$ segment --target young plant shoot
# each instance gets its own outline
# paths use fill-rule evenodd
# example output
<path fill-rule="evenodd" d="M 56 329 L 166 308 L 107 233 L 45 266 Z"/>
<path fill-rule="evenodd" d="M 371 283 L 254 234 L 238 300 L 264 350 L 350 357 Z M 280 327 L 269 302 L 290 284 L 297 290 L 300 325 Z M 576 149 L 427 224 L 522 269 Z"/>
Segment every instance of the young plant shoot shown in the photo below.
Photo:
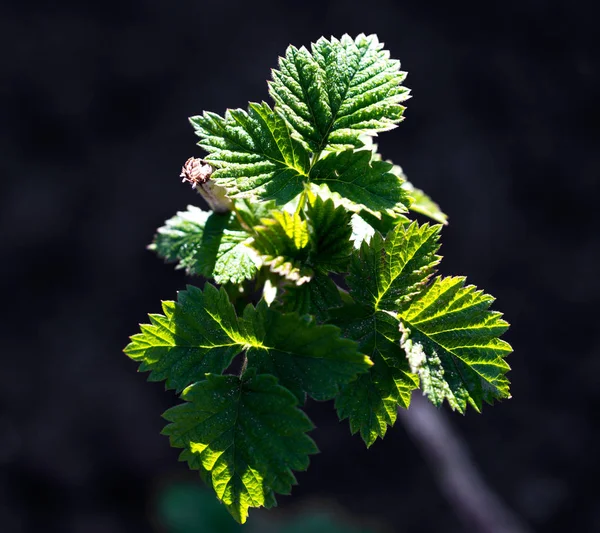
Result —
<path fill-rule="evenodd" d="M 359 433 L 368 447 L 395 422 L 398 408 L 408 409 L 412 391 L 418 388 L 438 407 L 445 401 L 462 414 L 469 406 L 479 412 L 484 403 L 510 397 L 506 358 L 512 348 L 499 338 L 509 327 L 498 312 L 488 310 L 494 299 L 458 277 L 436 277 L 441 230 L 448 220 L 435 202 L 407 181 L 400 168 L 381 158 L 371 138 L 400 124 L 410 91 L 403 85 L 405 74 L 374 35 L 318 40 L 310 49 L 289 46 L 268 84 L 272 103 L 250 103 L 247 109 L 228 109 L 223 116 L 207 111 L 190 119 L 206 156 L 187 160 L 180 176 L 202 195 L 211 211 L 190 205 L 159 228 L 150 249 L 189 274 L 209 279 L 201 288 L 190 286 L 162 305 L 162 314 L 151 314 L 124 352 L 155 380 L 180 393 L 182 402 L 163 414 L 168 423 L 163 432 L 192 469 L 196 469 L 238 522 L 246 522 L 249 508 L 276 506 L 276 494 L 289 494 L 296 481 L 294 471 L 305 470 L 318 447 L 308 435 L 314 426 L 302 409 L 308 397 L 318 401 L 333 400 L 340 420 L 348 419 L 351 433 Z M 417 223 L 412 213 L 425 215 L 437 223 Z"/>

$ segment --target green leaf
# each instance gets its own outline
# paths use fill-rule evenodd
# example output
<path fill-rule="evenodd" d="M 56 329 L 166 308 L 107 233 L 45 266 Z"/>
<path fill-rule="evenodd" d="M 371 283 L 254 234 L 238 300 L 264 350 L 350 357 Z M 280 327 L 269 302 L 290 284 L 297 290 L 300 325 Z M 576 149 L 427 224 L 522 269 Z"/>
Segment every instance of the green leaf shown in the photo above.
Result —
<path fill-rule="evenodd" d="M 442 212 L 438 204 L 434 202 L 431 198 L 420 189 L 416 188 L 413 184 L 408 181 L 402 169 L 399 165 L 393 165 L 391 172 L 397 175 L 403 181 L 402 186 L 405 191 L 409 194 L 411 199 L 410 210 L 428 217 L 437 222 L 448 225 L 448 218 L 446 214 Z M 374 159 L 381 159 L 380 154 L 374 153 L 373 156 Z"/>
<path fill-rule="evenodd" d="M 393 217 L 385 213 L 381 213 L 377 216 L 365 211 L 358 213 L 354 213 L 351 220 L 352 230 L 351 240 L 352 240 L 355 248 L 360 249 L 363 242 L 369 243 L 372 236 L 377 232 L 383 235 L 387 235 L 391 231 L 398 225 L 403 224 L 410 224 L 412 221 L 404 215 Z"/>
<path fill-rule="evenodd" d="M 406 181 L 402 186 L 410 195 L 412 199 L 410 206 L 410 210 L 428 217 L 437 222 L 447 225 L 448 223 L 448 217 L 432 199 L 420 189 L 413 186 L 410 182 Z"/>
<path fill-rule="evenodd" d="M 211 212 L 204 211 L 194 206 L 189 205 L 186 212 L 178 212 L 177 215 L 166 221 L 164 226 L 158 229 L 152 244 L 147 247 L 154 251 L 167 262 L 179 262 L 176 268 L 185 268 L 189 274 L 201 274 L 197 263 L 201 244 L 207 219 L 211 216 Z M 220 215 L 214 220 L 226 221 L 228 217 Z"/>
<path fill-rule="evenodd" d="M 300 286 L 292 285 L 285 287 L 282 306 L 285 311 L 289 311 L 296 312 L 301 315 L 307 314 L 311 314 L 315 316 L 318 322 L 322 322 L 326 321 L 329 315 L 329 309 L 342 306 L 342 301 L 339 290 L 335 283 L 325 273 L 317 272 L 311 281 Z"/>
<path fill-rule="evenodd" d="M 332 399 L 338 394 L 340 387 L 355 378 L 357 374 L 366 371 L 372 363 L 369 358 L 358 351 L 356 342 L 340 337 L 340 329 L 331 325 L 318 325 L 308 316 L 300 317 L 295 313 L 282 314 L 267 306 L 263 301 L 255 309 L 248 305 L 244 313 L 244 321 L 247 331 L 252 331 L 255 337 L 264 339 L 261 346 L 255 345 L 248 350 L 248 368 L 255 368 L 258 373 L 269 373 L 277 376 L 281 384 L 293 392 L 302 403 L 306 394 L 317 400 L 322 401 Z"/>
<path fill-rule="evenodd" d="M 409 196 L 409 210 L 426 216 L 437 222 L 448 225 L 448 218 L 446 214 L 442 212 L 438 204 L 434 202 L 431 198 L 420 189 L 416 188 L 413 184 L 408 181 L 402 169 L 399 165 L 395 165 L 388 161 L 392 166 L 390 171 L 400 179 L 402 183 L 402 187 Z M 363 149 L 369 150 L 373 161 L 382 161 L 382 156 L 377 151 L 377 145 L 371 143 Z"/>
<path fill-rule="evenodd" d="M 350 211 L 357 212 L 364 210 L 380 218 L 380 211 L 392 217 L 398 217 L 407 211 L 410 200 L 408 193 L 402 188 L 402 179 L 391 172 L 392 164 L 382 161 L 371 161 L 371 152 L 367 150 L 354 151 L 350 149 L 345 151 L 330 153 L 315 163 L 309 174 L 310 181 L 318 185 L 326 184 L 333 193 L 338 193 L 344 206 Z"/>
<path fill-rule="evenodd" d="M 389 59 L 389 55 L 375 35 L 366 36 L 362 33 L 355 40 L 345 34 L 340 40 L 333 38 L 329 40 L 322 38 L 312 45 L 312 53 L 305 48 L 288 47 L 285 56 L 279 60 L 279 70 L 272 70 L 273 81 L 269 83 L 270 93 L 276 103 L 276 108 L 284 117 L 298 139 L 302 139 L 313 153 L 318 153 L 328 145 L 361 146 L 360 135 L 365 134 L 373 135 L 377 132 L 391 129 L 402 120 L 404 108 L 400 103 L 408 98 L 409 90 L 401 85 L 405 77 L 398 61 Z"/>
<path fill-rule="evenodd" d="M 205 211 L 193 206 L 188 206 L 186 212 L 178 212 L 176 216 L 166 221 L 165 226 L 158 229 L 153 242 L 149 247 L 168 262 L 178 262 L 177 268 L 185 268 L 188 274 L 196 274 L 215 279 L 220 284 L 228 282 L 237 283 L 253 278 L 257 270 L 256 261 L 252 252 L 245 244 L 251 236 L 240 225 L 233 213 L 219 214 Z"/>
<path fill-rule="evenodd" d="M 254 227 L 255 237 L 251 245 L 265 265 L 269 266 L 271 271 L 301 285 L 311 280 L 316 272 L 342 272 L 346 270 L 353 248 L 351 240 L 352 228 L 350 223 L 352 214 L 341 205 L 336 205 L 325 186 L 317 192 L 308 189 L 300 198 L 300 203 L 293 214 L 287 211 L 273 212 L 269 218 L 262 219 L 260 225 Z M 305 213 L 300 209 L 308 197 Z"/>
<path fill-rule="evenodd" d="M 297 481 L 292 471 L 307 470 L 310 455 L 318 452 L 317 445 L 305 434 L 314 427 L 307 416 L 297 408 L 297 398 L 277 383 L 276 377 L 249 372 L 242 377 L 206 375 L 206 379 L 188 387 L 182 396 L 186 403 L 171 408 L 163 415 L 170 423 L 163 431 L 170 439 L 172 446 L 184 449 L 179 459 L 188 462 L 191 468 L 202 469 L 210 474 L 210 482 L 218 497 L 237 521 L 244 524 L 250 507 L 272 506 L 273 493 L 288 494 Z"/>
<path fill-rule="evenodd" d="M 418 386 L 418 379 L 412 375 L 394 367 L 387 365 L 380 356 L 373 354 L 374 368 L 368 373 L 359 375 L 356 380 L 344 388 L 336 399 L 335 404 L 340 420 L 349 419 L 351 434 L 360 433 L 361 437 L 369 448 L 378 437 L 384 438 L 388 426 L 393 426 L 397 418 L 397 410 L 399 405 L 405 408 L 409 407 L 411 391 Z"/>
<path fill-rule="evenodd" d="M 333 398 L 341 386 L 369 367 L 371 361 L 357 350 L 357 343 L 341 338 L 339 329 L 330 325 L 320 326 L 294 313 L 284 315 L 262 302 L 256 309 L 250 305 L 245 308 L 243 318 L 238 318 L 225 290 L 218 290 L 207 282 L 204 291 L 189 285 L 187 291 L 178 292 L 178 302 L 163 302 L 163 315 L 150 315 L 151 324 L 141 325 L 141 333 L 134 335 L 124 352 L 131 358 L 141 363 L 139 371 L 150 371 L 150 381 L 166 380 L 166 387 L 180 391 L 190 384 L 203 379 L 206 373 L 220 374 L 229 366 L 236 355 L 246 351 L 248 358 L 248 368 L 257 367 L 260 372 L 271 372 L 300 399 L 306 393 L 319 400 Z"/>
<path fill-rule="evenodd" d="M 374 310 L 396 311 L 404 305 L 423 288 L 440 260 L 440 256 L 436 255 L 441 226 L 419 225 L 414 222 L 409 225 L 398 225 L 388 235 L 384 241 L 379 234 L 375 234 L 369 245 L 364 244 L 359 254 L 355 254 L 350 274 L 347 279 L 352 297 L 359 303 Z"/>
<path fill-rule="evenodd" d="M 163 314 L 149 314 L 151 324 L 140 324 L 141 332 L 132 336 L 131 341 L 124 351 L 132 360 L 140 362 L 139 371 L 150 371 L 149 381 L 166 381 L 166 388 L 180 391 L 192 383 L 204 378 L 205 373 L 220 374 L 229 366 L 234 356 L 241 352 L 245 340 L 240 334 L 238 320 L 234 310 L 224 289 L 218 290 L 207 282 L 204 292 L 194 286 L 188 286 L 186 291 L 178 292 L 178 302 L 166 301 L 162 303 Z"/>
<path fill-rule="evenodd" d="M 368 244 L 375 233 L 375 229 L 362 217 L 357 213 L 352 214 L 351 223 L 352 231 L 351 240 L 355 248 L 360 249 L 364 241 L 368 246 Z"/>
<path fill-rule="evenodd" d="M 309 154 L 301 143 L 291 137 L 291 131 L 283 119 L 264 102 L 261 104 L 251 103 L 247 112 L 241 109 L 228 110 L 224 118 L 214 113 L 206 112 L 201 116 L 192 117 L 190 120 L 201 140 L 197 143 L 210 154 L 204 159 L 217 169 L 210 178 L 228 191 L 228 195 L 233 198 L 251 198 L 261 200 L 273 199 L 280 205 L 292 200 L 302 190 L 309 166 Z"/>
<path fill-rule="evenodd" d="M 277 207 L 274 201 L 256 202 L 245 198 L 243 199 L 236 200 L 235 207 L 237 214 L 244 226 L 250 230 L 260 224 L 261 219 L 270 216 L 271 212 Z"/>
<path fill-rule="evenodd" d="M 332 322 L 341 327 L 343 336 L 358 341 L 361 351 L 369 355 L 374 364 L 368 373 L 359 375 L 357 379 L 344 386 L 335 403 L 340 420 L 348 418 L 352 434 L 360 431 L 361 436 L 368 447 L 372 445 L 377 438 L 385 435 L 388 425 L 394 425 L 398 405 L 407 408 L 410 402 L 411 391 L 418 386 L 418 377 L 411 372 L 399 343 L 400 338 L 397 319 L 384 311 L 373 311 L 361 305 L 347 305 L 330 311 Z"/>
<path fill-rule="evenodd" d="M 452 408 L 464 414 L 468 403 L 479 412 L 484 401 L 491 404 L 496 399 L 509 398 L 509 384 L 505 374 L 510 369 L 504 359 L 512 350 L 509 344 L 498 338 L 508 329 L 508 323 L 501 319 L 501 313 L 487 310 L 495 299 L 472 286 L 464 286 L 465 277 L 438 277 L 422 294 L 400 313 L 402 337 L 401 342 L 413 371 L 419 374 L 422 388 L 435 405 L 440 405 L 445 398 Z"/>
<path fill-rule="evenodd" d="M 384 241 L 378 232 L 372 237 L 370 245 L 363 244 L 359 253 L 355 253 L 347 281 L 354 303 L 331 311 L 331 322 L 339 326 L 344 336 L 357 341 L 361 351 L 369 355 L 374 364 L 367 375 L 360 376 L 354 381 L 347 384 L 336 401 L 336 406 L 340 419 L 349 418 L 352 433 L 359 431 L 368 447 L 379 437 L 384 437 L 388 425 L 392 425 L 396 418 L 396 406 L 409 407 L 411 390 L 418 386 L 418 378 L 411 370 L 399 342 L 401 338 L 396 310 L 403 308 L 420 292 L 431 275 L 440 258 L 436 256 L 440 226 L 418 225 L 414 223 L 409 225 L 398 225 L 388 235 Z"/>
<path fill-rule="evenodd" d="M 321 194 L 317 195 L 313 194 L 309 191 L 309 200 L 306 212 L 310 230 L 311 251 L 308 260 L 309 264 L 324 272 L 345 272 L 354 248 L 351 240 L 352 230 L 351 221 L 352 213 L 347 211 L 342 205 L 336 206 L 332 198 L 323 198 Z"/>
<path fill-rule="evenodd" d="M 306 265 L 310 250 L 309 245 L 310 238 L 307 221 L 302 219 L 298 213 L 292 214 L 286 211 L 273 212 L 271 218 L 265 218 L 261 220 L 261 226 L 254 226 L 255 234 L 251 246 L 258 254 L 265 265 L 269 266 L 271 271 L 280 275 L 300 285 L 310 280 L 314 274 L 313 269 Z"/>

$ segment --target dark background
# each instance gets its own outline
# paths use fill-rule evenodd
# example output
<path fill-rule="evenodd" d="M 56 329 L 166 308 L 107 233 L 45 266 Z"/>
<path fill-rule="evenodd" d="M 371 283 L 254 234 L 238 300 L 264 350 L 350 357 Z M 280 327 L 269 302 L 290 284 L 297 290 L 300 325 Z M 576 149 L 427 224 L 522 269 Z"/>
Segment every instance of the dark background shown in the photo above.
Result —
<path fill-rule="evenodd" d="M 149 384 L 120 351 L 149 312 L 158 312 L 160 299 L 172 299 L 188 280 L 145 250 L 157 225 L 198 198 L 178 177 L 183 161 L 202 154 L 186 118 L 205 110 L 219 111 L 268 98 L 265 80 L 288 44 L 307 45 L 321 36 L 375 32 L 409 73 L 406 83 L 412 90 L 404 123 L 378 139 L 383 155 L 402 165 L 409 178 L 438 201 L 451 218 L 443 236 L 444 274 L 467 274 L 470 281 L 492 293 L 512 326 L 506 337 L 516 351 L 510 358 L 513 398 L 479 414 L 449 415 L 489 484 L 536 532 L 600 531 L 599 442 L 600 377 L 598 233 L 600 82 L 597 25 L 591 3 L 514 0 L 495 3 L 401 2 L 370 0 L 362 5 L 339 1 L 311 3 L 177 1 L 172 3 L 110 1 L 0 6 L 1 271 L 2 297 L 0 391 L 0 532 L 132 533 L 153 531 L 152 502 L 158 488 L 179 477 L 192 476 L 159 432 L 164 424 L 159 415 L 177 399 L 160 384 Z M 358 520 L 391 532 L 464 531 L 400 423 L 369 450 L 336 419 L 331 402 L 308 407 L 319 428 L 312 434 L 322 450 L 290 497 L 281 497 L 277 513 L 295 512 L 311 502 L 325 502 Z"/>

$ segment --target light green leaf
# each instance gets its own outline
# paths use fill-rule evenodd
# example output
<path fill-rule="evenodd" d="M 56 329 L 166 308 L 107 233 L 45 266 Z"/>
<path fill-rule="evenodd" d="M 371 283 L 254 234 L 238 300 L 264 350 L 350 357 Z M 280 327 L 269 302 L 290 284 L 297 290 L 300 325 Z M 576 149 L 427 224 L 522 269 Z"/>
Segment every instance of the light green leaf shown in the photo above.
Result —
<path fill-rule="evenodd" d="M 436 254 L 438 247 L 439 227 L 413 225 L 397 225 L 384 240 L 378 232 L 372 237 L 370 245 L 364 243 L 359 253 L 355 253 L 347 281 L 354 303 L 331 311 L 331 322 L 339 326 L 344 336 L 357 341 L 361 351 L 369 355 L 374 364 L 369 373 L 369 377 L 363 375 L 346 385 L 336 403 L 340 419 L 349 418 L 352 433 L 359 431 L 368 447 L 379 437 L 383 437 L 387 427 L 395 422 L 397 405 L 408 408 L 411 390 L 418 386 L 418 378 L 411 370 L 399 342 L 401 337 L 396 311 L 406 306 L 423 288 L 440 259 Z"/>
<path fill-rule="evenodd" d="M 150 315 L 151 324 L 141 325 L 141 333 L 134 335 L 124 352 L 131 358 L 141 363 L 139 371 L 151 371 L 150 381 L 166 380 L 166 386 L 180 391 L 187 386 L 202 379 L 206 373 L 219 374 L 227 368 L 236 355 L 246 351 L 248 358 L 248 368 L 256 367 L 262 373 L 266 367 L 300 398 L 306 393 L 319 400 L 332 398 L 341 386 L 369 367 L 369 359 L 357 351 L 357 343 L 341 338 L 339 329 L 331 325 L 320 326 L 294 313 L 284 315 L 262 302 L 256 309 L 248 304 L 242 318 L 238 318 L 225 290 L 219 290 L 207 283 L 203 291 L 190 285 L 186 291 L 178 292 L 178 302 L 163 302 L 163 315 Z"/>
<path fill-rule="evenodd" d="M 360 249 L 364 241 L 367 245 L 375 233 L 375 229 L 362 217 L 357 213 L 353 213 L 351 220 L 352 231 L 351 240 L 355 248 Z"/>
<path fill-rule="evenodd" d="M 208 212 L 189 205 L 186 212 L 178 212 L 176 216 L 166 221 L 165 226 L 158 229 L 153 243 L 148 247 L 169 262 L 179 261 L 177 268 L 185 268 L 188 274 L 202 275 L 208 278 L 214 278 L 216 282 L 221 284 L 226 282 L 239 283 L 254 276 L 257 270 L 256 260 L 253 253 L 245 244 L 251 236 L 242 228 L 233 213 L 221 214 Z"/>
<path fill-rule="evenodd" d="M 224 232 L 225 239 L 220 244 L 214 271 L 214 279 L 216 283 L 222 284 L 227 282 L 236 283 L 240 283 L 247 279 L 251 279 L 256 271 L 257 264 L 255 258 L 250 253 L 246 244 L 247 238 L 242 239 L 241 236 L 248 236 L 242 232 L 235 234 L 232 232 Z M 238 238 L 237 243 L 234 237 Z"/>
<path fill-rule="evenodd" d="M 428 217 L 437 222 L 448 225 L 448 218 L 446 214 L 442 212 L 438 204 L 434 202 L 431 198 L 420 189 L 416 188 L 413 184 L 408 181 L 402 169 L 399 165 L 393 165 L 391 172 L 397 175 L 403 181 L 402 186 L 405 191 L 409 194 L 411 199 L 410 210 Z M 380 154 L 374 153 L 373 158 L 381 159 Z"/>
<path fill-rule="evenodd" d="M 436 253 L 439 248 L 438 240 L 441 226 L 419 225 L 414 222 L 409 225 L 398 225 L 388 235 L 384 241 L 378 233 L 372 239 L 370 245 L 363 245 L 359 254 L 355 254 L 352 268 L 347 280 L 353 298 L 359 303 L 373 310 L 395 311 L 400 308 L 421 290 L 433 272 L 440 259 Z"/>
<path fill-rule="evenodd" d="M 420 375 L 423 390 L 435 405 L 440 405 L 445 398 L 452 408 L 464 414 L 468 403 L 480 412 L 484 401 L 491 404 L 496 399 L 509 398 L 509 384 L 505 374 L 510 369 L 504 359 L 512 350 L 509 344 L 499 338 L 508 328 L 508 323 L 501 319 L 501 313 L 487 310 L 495 299 L 472 286 L 464 286 L 465 278 L 461 277 L 438 278 L 425 291 L 406 308 L 400 312 L 402 344 L 413 371 Z"/>
<path fill-rule="evenodd" d="M 180 391 L 192 383 L 204 378 L 205 373 L 221 373 L 229 366 L 234 356 L 240 353 L 246 340 L 242 337 L 235 312 L 224 289 L 218 290 L 207 282 L 204 292 L 194 286 L 188 286 L 186 291 L 178 292 L 178 302 L 166 301 L 162 303 L 163 314 L 149 314 L 151 324 L 140 324 L 141 332 L 132 336 L 131 341 L 124 351 L 132 359 L 141 363 L 138 371 L 150 371 L 149 381 L 166 381 L 166 388 Z"/>
<path fill-rule="evenodd" d="M 211 216 L 211 212 L 189 205 L 186 212 L 179 212 L 173 217 L 165 222 L 165 226 L 158 228 L 152 244 L 147 248 L 154 251 L 167 262 L 179 262 L 176 268 L 185 268 L 188 273 L 202 274 L 197 265 L 197 261 L 207 219 Z M 215 220 L 224 221 L 223 228 L 229 217 L 220 215 Z"/>
<path fill-rule="evenodd" d="M 371 161 L 371 152 L 367 150 L 354 151 L 350 149 L 345 151 L 330 153 L 315 163 L 310 172 L 310 181 L 318 185 L 326 184 L 333 193 L 338 193 L 344 206 L 350 211 L 357 212 L 364 210 L 379 218 L 381 212 L 394 217 L 398 217 L 407 211 L 410 200 L 408 193 L 402 188 L 402 180 L 391 172 L 392 164 L 382 161 Z"/>
<path fill-rule="evenodd" d="M 447 225 L 448 223 L 448 217 L 432 199 L 420 189 L 413 186 L 410 182 L 406 181 L 402 186 L 410 195 L 412 199 L 410 206 L 410 210 L 428 217 L 437 222 Z"/>
<path fill-rule="evenodd" d="M 311 251 L 308 260 L 309 264 L 325 272 L 342 272 L 346 271 L 353 249 L 351 238 L 352 232 L 351 219 L 352 213 L 347 211 L 342 205 L 336 205 L 332 198 L 324 198 L 323 193 L 316 195 L 308 191 L 309 201 L 306 211 L 310 232 Z"/>
<path fill-rule="evenodd" d="M 377 232 L 383 235 L 387 235 L 391 231 L 398 225 L 402 224 L 406 225 L 412 222 L 410 219 L 403 215 L 393 217 L 385 213 L 379 213 L 377 217 L 366 211 L 360 211 L 362 212 L 353 214 L 351 223 L 352 227 L 352 235 L 351 239 L 354 244 L 354 248 L 360 249 L 363 242 L 369 243 L 372 236 Z"/>
<path fill-rule="evenodd" d="M 265 218 L 261 220 L 261 225 L 254 227 L 255 235 L 251 245 L 261 258 L 264 264 L 270 267 L 270 270 L 300 285 L 310 280 L 315 272 L 306 264 L 310 251 L 309 242 L 310 238 L 307 221 L 302 219 L 298 213 L 291 214 L 285 210 L 278 212 L 273 212 L 271 218 Z"/>
<path fill-rule="evenodd" d="M 296 481 L 293 471 L 307 470 L 310 455 L 318 452 L 317 445 L 305 434 L 314 427 L 307 416 L 297 408 L 297 399 L 286 389 L 278 384 L 275 377 L 247 372 L 243 377 L 206 375 L 206 379 L 188 387 L 182 395 L 186 403 L 171 408 L 163 415 L 170 423 L 163 431 L 170 439 L 172 446 L 184 449 L 179 458 L 188 462 L 191 468 L 205 470 L 218 497 L 237 521 L 244 524 L 250 507 L 272 506 L 274 493 L 289 494 Z"/>
<path fill-rule="evenodd" d="M 264 102 L 261 104 L 251 103 L 247 112 L 240 109 L 228 110 L 224 118 L 214 113 L 206 112 L 201 116 L 192 117 L 190 120 L 201 140 L 197 143 L 210 154 L 204 159 L 217 169 L 210 178 L 228 191 L 228 195 L 233 198 L 252 198 L 262 200 L 274 199 L 278 204 L 283 204 L 294 198 L 303 188 L 309 165 L 309 154 L 301 143 L 291 137 L 288 124 Z"/>
<path fill-rule="evenodd" d="M 351 215 L 342 205 L 336 205 L 331 198 L 322 198 L 320 194 L 326 195 L 325 188 L 317 194 L 309 190 L 305 191 L 308 198 L 305 215 L 299 208 L 293 214 L 287 211 L 273 212 L 270 218 L 263 218 L 260 225 L 254 227 L 255 235 L 251 246 L 271 270 L 300 285 L 311 280 L 316 271 L 325 272 L 342 272 L 346 270 L 353 248 L 350 238 L 352 231 L 350 223 Z"/>
<path fill-rule="evenodd" d="M 328 145 L 350 146 L 361 146 L 360 134 L 373 134 L 394 128 L 402 119 L 404 108 L 400 103 L 408 98 L 409 89 L 401 86 L 406 74 L 400 71 L 400 62 L 391 59 L 375 35 L 366 36 L 362 34 L 355 39 L 345 35 L 340 39 L 319 39 L 311 48 L 312 53 L 305 48 L 288 47 L 285 56 L 279 60 L 279 70 L 272 70 L 273 81 L 269 83 L 270 93 L 276 103 L 276 108 L 285 118 L 297 138 L 302 140 L 313 152 L 318 153 Z"/>
<path fill-rule="evenodd" d="M 274 201 L 256 202 L 245 198 L 243 199 L 236 200 L 235 205 L 236 212 L 244 227 L 251 231 L 255 226 L 260 225 L 261 219 L 270 216 L 271 212 L 277 207 Z"/>

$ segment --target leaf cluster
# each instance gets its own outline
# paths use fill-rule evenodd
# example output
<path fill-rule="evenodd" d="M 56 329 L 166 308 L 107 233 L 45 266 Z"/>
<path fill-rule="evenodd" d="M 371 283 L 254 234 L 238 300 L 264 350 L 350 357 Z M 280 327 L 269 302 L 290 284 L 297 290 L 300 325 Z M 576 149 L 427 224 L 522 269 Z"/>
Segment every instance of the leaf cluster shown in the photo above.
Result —
<path fill-rule="evenodd" d="M 290 46 L 272 73 L 269 89 L 274 104 L 250 103 L 247 109 L 227 110 L 223 116 L 210 112 L 190 118 L 211 169 L 210 190 L 228 199 L 228 209 L 210 212 L 191 205 L 160 227 L 150 248 L 167 261 L 219 285 L 189 286 L 173 301 L 163 302 L 162 313 L 152 314 L 124 350 L 150 377 L 181 394 L 183 402 L 163 414 L 169 423 L 163 431 L 191 468 L 196 469 L 237 521 L 244 523 L 250 507 L 273 507 L 276 494 L 289 494 L 296 481 L 294 471 L 304 471 L 317 448 L 308 434 L 314 427 L 302 409 L 307 400 L 334 400 L 338 414 L 370 447 L 395 421 L 398 408 L 409 408 L 412 391 L 419 387 L 436 406 L 444 402 L 461 413 L 509 396 L 506 359 L 511 347 L 499 338 L 509 327 L 499 313 L 488 310 L 494 299 L 457 277 L 436 277 L 440 232 L 447 219 L 435 202 L 407 181 L 400 168 L 382 159 L 371 139 L 375 134 L 395 127 L 402 119 L 409 91 L 402 84 L 406 76 L 375 36 L 344 37 L 319 40 L 308 49 Z M 410 213 L 425 215 L 439 224 L 418 223 Z"/>

